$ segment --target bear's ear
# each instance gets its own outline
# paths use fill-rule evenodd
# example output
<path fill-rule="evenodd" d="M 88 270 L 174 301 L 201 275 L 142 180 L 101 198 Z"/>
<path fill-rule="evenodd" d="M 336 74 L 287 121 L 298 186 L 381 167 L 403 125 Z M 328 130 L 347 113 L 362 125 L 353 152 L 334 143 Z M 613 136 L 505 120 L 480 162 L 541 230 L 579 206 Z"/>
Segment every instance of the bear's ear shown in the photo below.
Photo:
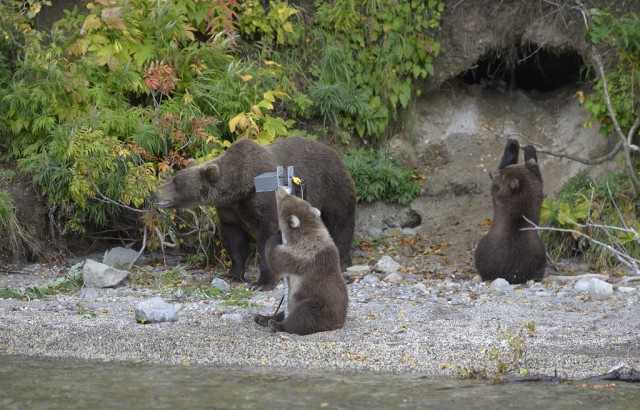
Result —
<path fill-rule="evenodd" d="M 300 226 L 300 222 L 299 218 L 295 215 L 291 215 L 289 218 L 289 223 L 292 229 L 293 228 L 297 228 Z"/>
<path fill-rule="evenodd" d="M 537 163 L 537 152 L 534 146 L 530 145 L 527 145 L 524 149 L 524 154 L 525 162 L 528 163 Z"/>
<path fill-rule="evenodd" d="M 187 168 L 197 165 L 197 163 L 195 159 L 191 158 L 187 160 Z"/>
<path fill-rule="evenodd" d="M 317 218 L 319 218 L 321 216 L 321 212 L 318 208 L 312 207 L 311 206 L 311 211 L 313 215 Z"/>
<path fill-rule="evenodd" d="M 219 179 L 220 173 L 219 166 L 213 162 L 213 164 L 205 165 L 203 169 L 199 171 L 202 179 L 210 183 L 215 183 Z"/>
<path fill-rule="evenodd" d="M 519 189 L 519 184 L 520 186 L 519 179 L 515 178 L 509 181 L 509 187 L 510 187 L 512 191 L 517 192 Z"/>

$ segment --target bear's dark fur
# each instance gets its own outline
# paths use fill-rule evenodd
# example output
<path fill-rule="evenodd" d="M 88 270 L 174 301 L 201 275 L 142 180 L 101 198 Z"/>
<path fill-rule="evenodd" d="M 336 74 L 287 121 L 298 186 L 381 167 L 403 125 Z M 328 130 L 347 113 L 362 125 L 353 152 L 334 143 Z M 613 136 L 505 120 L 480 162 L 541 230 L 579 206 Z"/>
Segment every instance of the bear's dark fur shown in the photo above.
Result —
<path fill-rule="evenodd" d="M 284 332 L 305 335 L 318 332 L 339 329 L 344 325 L 348 304 L 348 292 L 340 267 L 339 252 L 321 219 L 321 212 L 302 199 L 288 193 L 280 187 L 276 193 L 279 222 L 282 235 L 276 234 L 269 239 L 266 246 L 266 255 L 268 263 L 272 270 L 282 277 L 288 278 L 289 288 L 288 306 L 289 314 L 285 319 L 283 312 L 272 316 L 255 315 L 255 321 L 262 326 L 268 327 L 275 332 Z"/>
<path fill-rule="evenodd" d="M 351 265 L 351 246 L 355 225 L 356 192 L 353 182 L 340 157 L 335 151 L 321 143 L 297 136 L 279 140 L 269 145 L 261 145 L 243 138 L 232 144 L 222 156 L 199 165 L 194 165 L 178 172 L 166 183 L 157 190 L 157 205 L 161 207 L 178 208 L 190 208 L 202 205 L 215 206 L 220 222 L 221 235 L 232 262 L 228 275 L 237 280 L 243 280 L 246 261 L 252 236 L 258 245 L 260 271 L 256 289 L 269 290 L 275 286 L 276 278 L 266 263 L 264 253 L 266 241 L 279 230 L 274 192 L 255 192 L 254 178 L 263 173 L 276 171 L 277 166 L 294 166 L 294 174 L 305 182 L 304 198 L 315 207 L 321 210 L 324 222 L 340 253 L 340 262 L 343 269 Z"/>
<path fill-rule="evenodd" d="M 475 263 L 478 271 L 484 281 L 503 278 L 512 284 L 524 283 L 530 280 L 542 280 L 545 271 L 546 255 L 544 244 L 537 231 L 520 229 L 531 226 L 524 217 L 537 225 L 539 223 L 540 211 L 543 199 L 542 177 L 538 166 L 536 151 L 532 145 L 524 148 L 525 163 L 518 166 L 519 144 L 514 140 L 508 140 L 500 165 L 497 170 L 491 174 L 493 206 L 494 210 L 493 223 L 487 235 L 481 239 L 475 252 Z"/>

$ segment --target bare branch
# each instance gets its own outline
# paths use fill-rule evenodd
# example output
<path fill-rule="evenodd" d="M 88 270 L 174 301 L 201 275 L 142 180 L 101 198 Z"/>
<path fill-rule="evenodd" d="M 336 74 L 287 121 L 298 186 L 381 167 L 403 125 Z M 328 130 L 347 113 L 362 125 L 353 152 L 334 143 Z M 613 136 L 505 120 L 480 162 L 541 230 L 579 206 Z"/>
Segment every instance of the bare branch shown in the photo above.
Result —
<path fill-rule="evenodd" d="M 614 158 L 622 150 L 624 143 L 620 141 L 614 146 L 610 152 L 600 157 L 593 159 L 584 158 L 563 152 L 554 151 L 542 144 L 533 141 L 528 137 L 520 133 L 512 132 L 498 132 L 488 124 L 483 124 L 483 126 L 495 136 L 506 141 L 514 137 L 520 138 L 529 144 L 535 146 L 538 153 L 542 153 L 556 157 L 563 158 L 582 163 L 586 165 L 597 165 L 608 161 Z"/>
<path fill-rule="evenodd" d="M 521 230 L 548 231 L 569 233 L 573 235 L 582 237 L 606 249 L 623 265 L 632 270 L 637 274 L 640 274 L 640 262 L 629 255 L 625 252 L 616 249 L 612 246 L 596 239 L 595 239 L 581 231 L 573 229 L 546 227 L 541 227 L 534 223 L 525 216 L 522 217 L 532 226 L 528 228 L 521 228 Z M 580 228 L 602 227 L 611 229 L 624 230 L 621 228 L 604 226 L 589 224 L 580 224 L 568 218 L 571 223 Z"/>
<path fill-rule="evenodd" d="M 137 261 L 140 257 L 144 251 L 146 247 L 147 237 L 147 227 L 145 226 L 143 230 L 143 241 L 140 249 L 138 253 L 134 259 L 131 262 L 128 267 L 128 270 L 131 270 L 133 266 Z"/>

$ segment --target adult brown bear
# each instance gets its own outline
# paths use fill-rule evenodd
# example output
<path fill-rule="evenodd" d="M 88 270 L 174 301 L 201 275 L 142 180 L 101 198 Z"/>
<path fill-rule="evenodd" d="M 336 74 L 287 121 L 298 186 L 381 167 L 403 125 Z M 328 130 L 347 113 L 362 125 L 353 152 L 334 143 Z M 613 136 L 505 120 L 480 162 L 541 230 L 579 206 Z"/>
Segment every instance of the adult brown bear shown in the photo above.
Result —
<path fill-rule="evenodd" d="M 257 241 L 259 256 L 259 278 L 254 287 L 261 290 L 269 290 L 275 286 L 276 277 L 266 263 L 265 246 L 267 239 L 278 232 L 278 219 L 274 192 L 255 192 L 254 177 L 266 172 L 274 172 L 278 166 L 293 166 L 295 175 L 305 181 L 305 199 L 321 211 L 323 220 L 340 253 L 340 262 L 343 269 L 351 265 L 351 246 L 355 225 L 356 194 L 354 184 L 339 155 L 332 149 L 322 143 L 299 137 L 290 137 L 281 139 L 269 145 L 261 145 L 246 139 L 237 140 L 220 157 L 202 164 L 188 167 L 178 172 L 167 182 L 158 188 L 156 196 L 158 206 L 168 208 L 190 208 L 202 205 L 216 206 L 222 238 L 231 259 L 231 267 L 227 275 L 236 280 L 244 280 L 245 265 L 252 236 Z"/>
<path fill-rule="evenodd" d="M 484 281 L 502 278 L 513 284 L 542 279 L 545 271 L 546 255 L 544 244 L 537 231 L 520 229 L 532 226 L 525 218 L 537 225 L 539 223 L 540 211 L 543 199 L 542 177 L 538 166 L 536 151 L 532 145 L 524 148 L 525 163 L 518 166 L 519 146 L 517 140 L 508 140 L 500 165 L 497 170 L 491 174 L 493 206 L 494 210 L 493 223 L 487 235 L 481 239 L 475 252 L 475 263 L 478 271 Z"/>
<path fill-rule="evenodd" d="M 284 312 L 271 316 L 256 315 L 254 319 L 259 324 L 272 330 L 303 335 L 341 328 L 345 322 L 348 304 L 348 292 L 340 267 L 339 252 L 321 219 L 321 212 L 302 199 L 289 194 L 281 188 L 276 191 L 276 196 L 279 219 L 279 226 L 282 234 L 273 235 L 266 244 L 266 255 L 269 266 L 280 276 L 288 278 L 289 286 L 288 303 L 289 315 L 284 318 Z"/>

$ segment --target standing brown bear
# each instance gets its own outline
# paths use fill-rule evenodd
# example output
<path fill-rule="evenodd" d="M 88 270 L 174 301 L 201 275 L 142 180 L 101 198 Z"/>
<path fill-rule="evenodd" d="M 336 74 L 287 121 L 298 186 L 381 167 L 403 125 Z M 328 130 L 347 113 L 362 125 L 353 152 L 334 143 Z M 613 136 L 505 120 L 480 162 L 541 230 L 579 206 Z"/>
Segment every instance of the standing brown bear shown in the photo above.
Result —
<path fill-rule="evenodd" d="M 354 236 L 356 196 L 354 184 L 339 155 L 326 145 L 302 137 L 288 137 L 267 145 L 261 145 L 246 139 L 237 140 L 220 157 L 202 164 L 188 167 L 178 172 L 167 182 L 157 189 L 157 206 L 168 208 L 190 208 L 202 205 L 215 206 L 220 223 L 221 236 L 231 258 L 231 267 L 227 275 L 238 281 L 244 280 L 245 265 L 252 237 L 257 241 L 259 257 L 259 278 L 254 287 L 261 290 L 271 290 L 275 285 L 277 279 L 265 261 L 265 244 L 270 237 L 278 232 L 278 220 L 274 192 L 255 192 L 254 177 L 266 172 L 275 172 L 278 166 L 294 166 L 294 174 L 305 182 L 305 198 L 315 207 L 321 210 L 323 220 L 340 253 L 340 262 L 343 269 L 351 265 L 351 243 Z"/>
<path fill-rule="evenodd" d="M 284 318 L 284 312 L 271 316 L 255 315 L 255 321 L 262 326 L 268 327 L 275 332 L 284 332 L 305 335 L 318 332 L 338 329 L 342 327 L 345 321 L 348 304 L 348 291 L 340 268 L 339 253 L 320 216 L 321 212 L 302 199 L 291 195 L 281 188 L 276 191 L 276 197 L 280 229 L 282 234 L 273 235 L 266 244 L 266 256 L 270 268 L 280 276 L 287 278 L 289 283 L 288 304 L 289 315 Z"/>
<path fill-rule="evenodd" d="M 536 151 L 532 145 L 524 148 L 525 164 L 517 165 L 520 146 L 516 140 L 510 139 L 507 144 L 500 164 L 497 170 L 491 174 L 493 206 L 494 210 L 493 223 L 487 235 L 481 239 L 475 252 L 475 263 L 478 271 L 484 281 L 502 278 L 513 284 L 525 283 L 529 280 L 542 280 L 545 271 L 546 255 L 544 244 L 536 230 L 521 230 L 521 228 L 532 227 L 525 217 L 536 225 L 539 223 L 540 211 L 543 199 L 542 177 L 538 166 Z"/>

